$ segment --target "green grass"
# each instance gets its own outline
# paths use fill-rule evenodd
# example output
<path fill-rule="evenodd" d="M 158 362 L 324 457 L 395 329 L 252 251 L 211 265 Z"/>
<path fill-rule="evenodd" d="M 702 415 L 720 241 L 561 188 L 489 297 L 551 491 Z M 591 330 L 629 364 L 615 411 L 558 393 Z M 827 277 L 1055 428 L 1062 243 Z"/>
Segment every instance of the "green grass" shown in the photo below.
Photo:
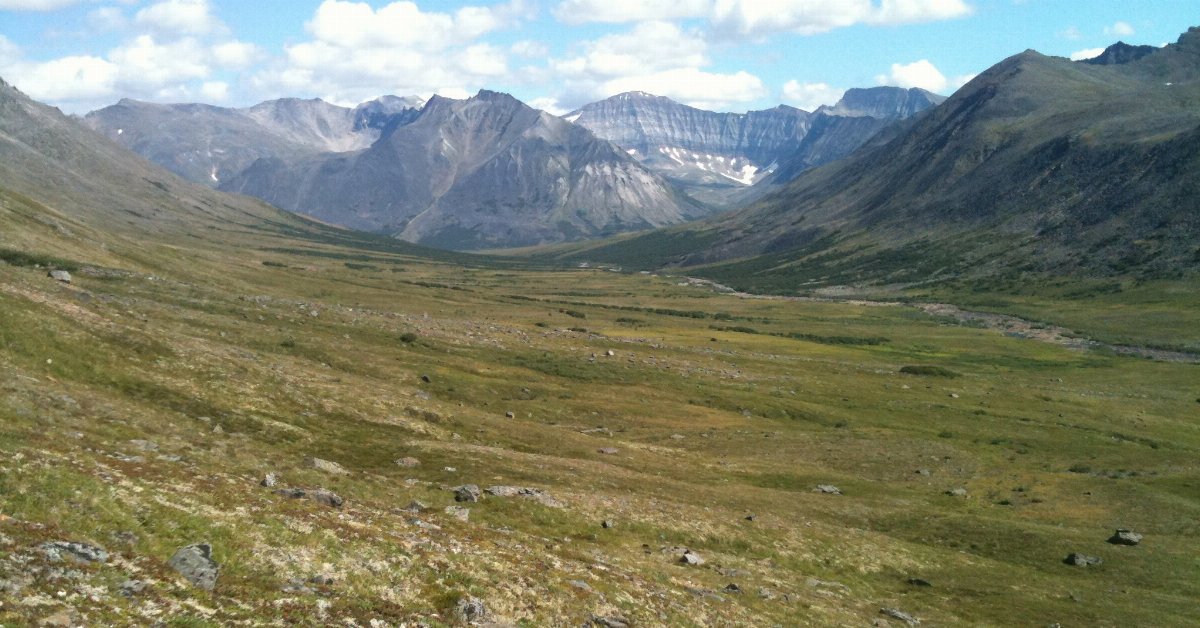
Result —
<path fill-rule="evenodd" d="M 1200 591 L 1195 577 L 1200 443 L 1192 418 L 1200 405 L 1195 366 L 1075 350 L 937 319 L 905 306 L 741 299 L 657 276 L 421 258 L 374 242 L 358 245 L 331 235 L 303 242 L 279 235 L 256 247 L 175 242 L 190 252 L 130 246 L 132 276 L 118 280 L 81 276 L 67 288 L 32 268 L 13 266 L 0 276 L 0 512 L 14 520 L 0 523 L 0 580 L 45 539 L 84 539 L 120 553 L 121 560 L 86 571 L 83 582 L 101 593 L 99 602 L 73 601 L 93 624 L 223 625 L 277 620 L 454 624 L 446 611 L 467 593 L 484 599 L 500 620 L 533 625 L 580 624 L 594 612 L 618 610 L 642 625 L 868 624 L 883 606 L 896 606 L 936 625 L 1189 625 Z M 1003 304 L 1087 319 L 1086 302 L 1096 303 L 1095 325 L 1110 308 L 1157 310 L 1183 336 L 1191 329 L 1188 294 L 1158 283 L 1077 295 L 1006 296 Z M 486 497 L 462 523 L 441 512 L 454 498 L 446 488 L 466 482 L 541 487 L 568 505 L 557 510 L 527 500 Z M 224 571 L 213 595 L 178 585 L 166 562 L 178 546 L 212 541 Z M 268 470 L 280 473 L 286 486 L 326 487 L 347 499 L 342 511 L 274 495 L 256 484 Z M 37 580 L 22 595 L 47 595 L 47 607 L 0 607 L 0 623 L 33 624 L 67 603 L 53 601 L 65 583 Z M 282 585 L 326 570 L 336 577 L 328 597 L 286 594 Z M 115 591 L 133 569 L 155 582 L 148 600 L 125 600 Z M 1103 542 L 1116 526 L 1146 533 L 1142 547 L 1120 549 Z M 1152 342 L 1159 330 L 1138 330 L 1130 318 L 1105 323 L 1136 342 Z M 302 466 L 307 455 L 337 461 L 352 473 L 332 476 Z M 1073 550 L 1105 558 L 1099 569 L 1071 568 L 1060 561 Z M 691 547 L 709 561 L 701 569 L 679 565 L 675 548 Z M 717 602 L 688 589 L 719 591 L 732 581 L 746 592 Z M 851 593 L 809 586 L 809 578 L 842 583 Z M 398 510 L 415 498 L 432 508 L 419 516 Z M 835 484 L 844 496 L 814 493 L 816 484 Z M 132 439 L 154 440 L 157 452 L 136 450 Z M 128 547 L 112 540 L 119 531 L 137 535 Z M 907 584 L 913 576 L 934 582 L 928 591 Z M 588 581 L 592 594 L 569 586 L 570 579 Z M 407 455 L 421 462 L 411 469 L 394 464 Z M 956 486 L 969 490 L 966 499 L 944 494 Z M 142 615 L 150 600 L 163 616 Z"/>

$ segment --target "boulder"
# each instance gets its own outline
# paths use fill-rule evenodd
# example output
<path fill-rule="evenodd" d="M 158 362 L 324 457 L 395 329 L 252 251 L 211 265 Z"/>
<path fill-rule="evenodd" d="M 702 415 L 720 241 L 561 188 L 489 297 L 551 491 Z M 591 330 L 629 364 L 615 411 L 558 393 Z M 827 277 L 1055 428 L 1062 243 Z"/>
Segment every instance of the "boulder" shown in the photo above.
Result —
<path fill-rule="evenodd" d="M 1101 558 L 1078 553 L 1070 553 L 1063 562 L 1068 565 L 1085 567 L 1101 565 L 1103 562 Z"/>
<path fill-rule="evenodd" d="M 1134 546 L 1138 545 L 1143 540 L 1143 535 L 1139 534 L 1127 529 L 1117 529 L 1112 536 L 1108 539 L 1108 543 L 1117 545 Z"/>
<path fill-rule="evenodd" d="M 279 480 L 277 474 L 273 473 L 267 473 L 264 477 L 260 482 L 260 486 L 268 488 L 273 488 L 278 485 Z"/>
<path fill-rule="evenodd" d="M 403 457 L 395 460 L 395 464 L 401 467 L 406 468 L 412 468 L 416 467 L 420 465 L 420 461 L 413 457 Z"/>
<path fill-rule="evenodd" d="M 561 508 L 566 506 L 544 491 L 540 489 L 526 487 L 504 486 L 494 486 L 484 489 L 486 493 L 500 497 L 518 497 L 532 500 L 549 507 Z"/>
<path fill-rule="evenodd" d="M 603 448 L 599 448 L 597 451 L 602 454 L 609 455 L 614 455 L 619 453 L 619 449 L 612 447 L 605 447 Z"/>
<path fill-rule="evenodd" d="M 340 474 L 348 474 L 349 472 L 338 463 L 314 457 L 307 457 L 304 462 L 305 467 L 329 473 Z"/>
<path fill-rule="evenodd" d="M 683 564 L 695 566 L 703 565 L 705 561 L 701 556 L 690 550 L 686 550 L 682 555 L 679 562 Z"/>
<path fill-rule="evenodd" d="M 946 495 L 954 497 L 967 497 L 968 493 L 967 489 L 961 487 L 958 487 L 945 491 Z"/>
<path fill-rule="evenodd" d="M 841 491 L 838 487 L 831 485 L 818 485 L 814 490 L 815 492 L 819 492 L 823 494 L 838 495 L 842 495 Z"/>
<path fill-rule="evenodd" d="M 902 621 L 909 625 L 917 625 L 921 623 L 920 620 L 905 612 L 894 608 L 881 608 L 880 613 L 888 617 Z"/>
<path fill-rule="evenodd" d="M 171 567 L 196 587 L 209 591 L 214 589 L 219 573 L 219 566 L 212 558 L 212 546 L 206 543 L 188 545 L 178 550 L 169 561 L 169 566 Z"/>
<path fill-rule="evenodd" d="M 455 494 L 455 500 L 458 502 L 478 502 L 482 497 L 482 493 L 479 487 L 473 484 L 467 484 L 452 489 Z"/>
<path fill-rule="evenodd" d="M 72 278 L 69 272 L 64 270 L 51 270 L 48 274 L 49 277 L 57 281 L 69 284 L 72 283 Z"/>

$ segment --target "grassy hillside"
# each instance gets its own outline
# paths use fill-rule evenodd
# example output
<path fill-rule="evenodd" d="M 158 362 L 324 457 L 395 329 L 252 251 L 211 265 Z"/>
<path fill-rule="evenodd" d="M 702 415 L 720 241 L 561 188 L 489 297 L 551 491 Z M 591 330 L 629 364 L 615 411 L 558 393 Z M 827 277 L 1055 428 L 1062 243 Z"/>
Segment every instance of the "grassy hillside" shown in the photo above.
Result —
<path fill-rule="evenodd" d="M 622 617 L 637 624 L 866 624 L 894 607 L 932 624 L 1189 624 L 1199 592 L 1194 575 L 1200 440 L 1190 420 L 1200 402 L 1195 366 L 1085 353 L 941 321 L 909 308 L 736 299 L 650 275 L 499 268 L 425 260 L 360 245 L 249 234 L 114 252 L 72 251 L 71 267 L 102 266 L 61 285 L 33 266 L 5 266 L 0 274 L 0 444 L 6 464 L 0 484 L 0 579 L 7 583 L 0 623 L 23 624 L 65 612 L 80 623 L 206 625 L 278 620 L 328 624 L 417 621 L 446 626 L 462 620 L 454 608 L 466 596 L 481 599 L 495 620 L 543 625 Z M 468 522 L 443 512 L 463 483 L 527 486 L 545 490 L 567 507 L 493 496 L 471 504 Z M 180 546 L 210 542 L 222 572 L 212 593 L 187 585 L 166 563 Z M 107 563 L 55 571 L 38 546 L 58 540 L 90 542 L 112 553 Z M 341 509 L 280 496 L 257 484 L 268 471 L 280 474 L 283 487 L 328 488 L 347 500 Z M 1105 544 L 1115 527 L 1131 527 L 1147 536 L 1138 548 Z M 307 455 L 336 461 L 350 473 L 329 474 L 303 466 Z M 1072 551 L 1102 557 L 1100 567 L 1071 567 L 1061 562 Z M 126 598 L 119 590 L 131 578 L 147 583 L 145 591 Z M 333 583 L 283 590 L 314 575 L 330 575 Z M 681 565 L 683 547 L 702 555 L 704 566 Z M 416 498 L 431 508 L 420 515 L 400 510 Z M 843 496 L 813 492 L 821 484 L 836 484 Z M 3 249 L 24 246 L 6 234 Z"/>

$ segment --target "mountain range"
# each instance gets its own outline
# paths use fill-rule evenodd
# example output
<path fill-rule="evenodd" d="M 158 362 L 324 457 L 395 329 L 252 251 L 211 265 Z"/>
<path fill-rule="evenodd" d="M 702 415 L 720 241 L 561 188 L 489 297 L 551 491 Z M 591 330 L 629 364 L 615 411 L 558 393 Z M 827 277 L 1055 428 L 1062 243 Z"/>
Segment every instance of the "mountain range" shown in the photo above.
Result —
<path fill-rule="evenodd" d="M 771 186 L 763 186 L 748 195 L 743 189 L 769 178 L 774 183 L 786 182 L 806 169 L 844 157 L 884 127 L 937 105 L 945 98 L 917 88 L 879 87 L 849 90 L 837 105 L 820 107 L 814 113 L 783 105 L 772 109 L 741 114 L 712 112 L 690 107 L 665 98 L 641 92 L 624 93 L 585 106 L 564 117 L 625 148 L 632 156 L 677 184 L 695 198 L 725 208 L 762 195 Z"/>
<path fill-rule="evenodd" d="M 878 138 L 848 158 L 805 173 L 775 193 L 742 210 L 699 223 L 578 251 L 580 258 L 651 266 L 676 265 L 747 288 L 776 291 L 844 284 L 900 284 L 987 276 L 999 281 L 1017 281 L 1026 272 L 1102 276 L 1132 273 L 1141 277 L 1172 277 L 1200 264 L 1200 177 L 1200 79 L 1200 29 L 1193 28 L 1165 48 L 1131 52 L 1126 44 L 1117 44 L 1094 62 L 1074 62 L 1029 51 L 1010 57 L 976 77 L 941 105 Z"/>
<path fill-rule="evenodd" d="M 623 94 L 588 106 L 561 119 L 528 107 L 510 96 L 485 91 L 463 102 L 435 96 L 431 101 L 387 96 L 347 109 L 318 100 L 279 99 L 241 110 L 197 104 L 160 105 L 127 100 L 86 115 L 83 123 L 187 179 L 213 187 L 256 196 L 280 207 L 353 228 L 384 233 L 435 246 L 462 249 L 525 246 L 590 238 L 672 225 L 758 198 L 807 169 L 845 156 L 886 126 L 934 106 L 942 97 L 922 90 L 884 87 L 849 91 L 839 104 L 812 113 L 785 106 L 742 114 L 708 112 L 644 93 Z"/>

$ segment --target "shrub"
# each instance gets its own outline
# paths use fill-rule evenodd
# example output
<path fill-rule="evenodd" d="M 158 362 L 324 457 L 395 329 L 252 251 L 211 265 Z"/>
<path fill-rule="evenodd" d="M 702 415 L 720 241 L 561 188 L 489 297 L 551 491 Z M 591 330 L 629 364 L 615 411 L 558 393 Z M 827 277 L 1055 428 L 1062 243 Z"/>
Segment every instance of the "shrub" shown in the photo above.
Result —
<path fill-rule="evenodd" d="M 908 365 L 902 367 L 899 372 L 912 375 L 954 378 L 960 376 L 960 374 L 951 370 L 939 366 L 921 365 Z"/>
<path fill-rule="evenodd" d="M 410 344 L 416 342 L 418 338 L 418 335 L 412 332 L 405 332 L 399 336 L 400 341 L 406 344 Z"/>
<path fill-rule="evenodd" d="M 578 311 L 566 309 L 559 309 L 560 312 L 574 318 L 582 319 L 586 319 L 586 314 Z"/>

